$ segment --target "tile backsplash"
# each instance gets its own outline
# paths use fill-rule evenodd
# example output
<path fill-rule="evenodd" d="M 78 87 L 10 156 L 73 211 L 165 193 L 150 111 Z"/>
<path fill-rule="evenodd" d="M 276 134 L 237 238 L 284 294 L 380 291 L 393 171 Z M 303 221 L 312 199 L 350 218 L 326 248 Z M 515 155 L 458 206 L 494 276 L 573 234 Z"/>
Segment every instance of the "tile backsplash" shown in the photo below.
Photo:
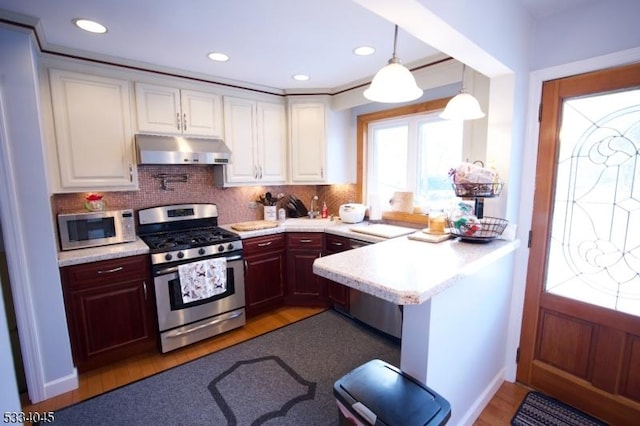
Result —
<path fill-rule="evenodd" d="M 225 224 L 262 219 L 263 211 L 260 204 L 257 209 L 249 209 L 249 203 L 255 200 L 257 196 L 268 191 L 275 195 L 279 193 L 295 194 L 308 208 L 313 195 L 318 195 L 320 203 L 326 202 L 330 213 L 337 215 L 340 204 L 356 200 L 355 185 L 298 185 L 276 186 L 254 186 L 222 188 L 215 187 L 213 168 L 218 166 L 153 166 L 143 165 L 138 167 L 139 191 L 108 192 L 94 191 L 102 194 L 107 209 L 131 208 L 135 210 L 162 205 L 189 203 L 214 203 L 218 205 L 219 224 Z M 70 194 L 56 194 L 52 196 L 53 213 L 82 210 L 86 193 L 72 193 Z M 167 191 L 161 188 L 162 180 L 153 176 L 159 174 L 188 175 L 187 182 L 167 182 Z"/>

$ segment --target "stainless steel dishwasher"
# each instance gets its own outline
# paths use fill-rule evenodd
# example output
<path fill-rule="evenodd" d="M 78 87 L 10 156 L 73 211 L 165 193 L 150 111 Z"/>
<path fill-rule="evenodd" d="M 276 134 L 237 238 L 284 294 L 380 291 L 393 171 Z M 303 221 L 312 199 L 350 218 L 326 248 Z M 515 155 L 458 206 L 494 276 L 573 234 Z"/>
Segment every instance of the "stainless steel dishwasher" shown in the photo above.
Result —
<path fill-rule="evenodd" d="M 402 307 L 391 302 L 376 297 L 352 288 L 350 288 L 350 310 L 349 314 L 354 318 L 374 328 L 399 339 L 401 338 L 402 322 Z M 354 239 L 349 239 L 350 249 L 355 249 L 373 243 Z"/>

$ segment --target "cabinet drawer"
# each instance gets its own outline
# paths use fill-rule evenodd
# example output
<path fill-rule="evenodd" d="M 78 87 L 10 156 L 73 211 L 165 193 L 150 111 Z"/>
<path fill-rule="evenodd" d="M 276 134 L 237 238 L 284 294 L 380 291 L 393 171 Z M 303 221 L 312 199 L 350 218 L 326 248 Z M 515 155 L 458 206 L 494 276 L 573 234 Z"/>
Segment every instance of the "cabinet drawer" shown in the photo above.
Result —
<path fill-rule="evenodd" d="M 254 254 L 260 254 L 267 251 L 284 250 L 285 246 L 285 241 L 284 234 L 277 234 L 275 235 L 270 235 L 246 239 L 242 241 L 245 256 L 250 256 Z"/>
<path fill-rule="evenodd" d="M 145 255 L 140 255 L 90 263 L 65 267 L 61 268 L 62 279 L 65 284 L 75 288 L 87 287 L 93 285 L 98 285 L 136 278 L 147 279 L 149 272 L 149 258 Z"/>
<path fill-rule="evenodd" d="M 316 233 L 287 233 L 287 248 L 305 249 L 309 248 L 318 249 L 322 249 L 323 245 L 324 233 L 320 232 Z"/>
<path fill-rule="evenodd" d="M 325 250 L 329 253 L 336 253 L 348 250 L 349 248 L 349 241 L 347 238 L 329 234 L 325 234 Z"/>

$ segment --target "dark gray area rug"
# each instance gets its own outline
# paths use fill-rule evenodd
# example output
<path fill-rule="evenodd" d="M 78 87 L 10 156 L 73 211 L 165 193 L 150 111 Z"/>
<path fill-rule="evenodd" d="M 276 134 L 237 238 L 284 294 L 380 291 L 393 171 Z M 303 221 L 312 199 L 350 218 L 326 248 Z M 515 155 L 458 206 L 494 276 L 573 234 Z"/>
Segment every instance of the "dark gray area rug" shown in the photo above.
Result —
<path fill-rule="evenodd" d="M 147 424 L 170 425 L 338 425 L 338 411 L 333 394 L 333 383 L 350 371 L 375 357 L 398 367 L 400 359 L 400 344 L 368 329 L 333 311 L 327 311 L 317 315 L 166 371 L 56 412 L 54 423 L 62 425 L 138 425 Z"/>
<path fill-rule="evenodd" d="M 606 424 L 578 410 L 555 399 L 540 393 L 532 391 L 527 394 L 511 422 L 512 426 L 606 426 Z"/>

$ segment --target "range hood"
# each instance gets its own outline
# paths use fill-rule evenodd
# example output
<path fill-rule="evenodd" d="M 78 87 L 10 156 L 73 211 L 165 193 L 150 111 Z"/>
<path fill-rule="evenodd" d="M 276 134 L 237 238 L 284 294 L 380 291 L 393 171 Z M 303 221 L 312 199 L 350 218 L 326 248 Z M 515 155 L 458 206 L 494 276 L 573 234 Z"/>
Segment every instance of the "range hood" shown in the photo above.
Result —
<path fill-rule="evenodd" d="M 221 139 L 214 139 L 173 136 L 166 136 L 142 134 L 137 134 L 135 137 L 138 164 L 228 164 L 231 157 L 231 151 Z"/>

